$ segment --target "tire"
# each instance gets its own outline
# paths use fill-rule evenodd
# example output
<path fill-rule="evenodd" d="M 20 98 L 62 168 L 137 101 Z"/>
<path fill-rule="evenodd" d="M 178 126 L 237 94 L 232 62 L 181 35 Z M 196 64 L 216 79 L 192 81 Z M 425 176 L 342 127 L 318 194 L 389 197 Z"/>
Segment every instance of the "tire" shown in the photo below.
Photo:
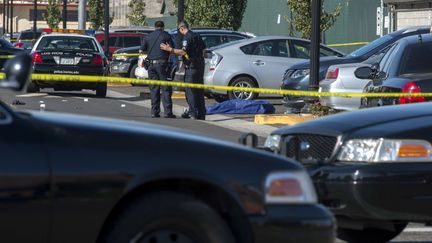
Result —
<path fill-rule="evenodd" d="M 236 243 L 230 229 L 218 213 L 205 203 L 191 196 L 182 193 L 168 192 L 163 192 L 151 193 L 136 200 L 130 205 L 124 208 L 115 221 L 108 230 L 104 243 L 133 242 L 165 242 L 210 243 Z"/>
<path fill-rule="evenodd" d="M 105 98 L 107 93 L 107 83 L 99 83 L 96 89 L 96 97 Z"/>
<path fill-rule="evenodd" d="M 257 86 L 253 80 L 249 77 L 243 76 L 245 77 L 241 77 L 237 78 L 231 82 L 230 86 L 237 87 L 252 88 L 256 88 Z M 229 91 L 228 94 L 228 98 L 231 99 L 251 100 L 257 98 L 258 94 L 256 93 L 247 92 L 235 91 Z"/>
<path fill-rule="evenodd" d="M 134 64 L 136 65 L 133 65 L 129 74 L 129 77 L 132 78 L 137 78 L 135 75 L 135 71 L 138 66 L 138 64 Z"/>
<path fill-rule="evenodd" d="M 400 224 L 394 224 L 395 231 L 391 231 L 382 229 L 372 228 L 366 228 L 362 230 L 346 229 L 342 228 L 338 228 L 337 233 L 338 238 L 342 240 L 346 241 L 350 243 L 383 243 L 387 242 L 391 240 L 397 236 L 404 230 L 407 225 L 405 222 Z"/>
<path fill-rule="evenodd" d="M 34 82 L 30 82 L 27 87 L 26 92 L 29 93 L 38 93 L 40 91 L 40 87 Z"/>

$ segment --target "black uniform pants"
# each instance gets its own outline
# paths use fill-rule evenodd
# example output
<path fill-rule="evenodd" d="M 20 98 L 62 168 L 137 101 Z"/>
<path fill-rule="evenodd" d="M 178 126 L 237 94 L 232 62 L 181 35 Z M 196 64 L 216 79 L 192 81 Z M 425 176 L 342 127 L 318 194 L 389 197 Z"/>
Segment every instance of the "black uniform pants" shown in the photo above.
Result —
<path fill-rule="evenodd" d="M 164 107 L 164 111 L 165 115 L 172 114 L 172 86 L 167 86 L 151 85 L 149 86 L 151 93 L 151 111 L 154 116 L 160 114 L 161 92 L 162 90 L 162 102 Z M 167 63 L 163 64 L 151 64 L 148 70 L 148 74 L 150 79 L 155 80 L 159 80 L 166 81 L 168 76 L 167 71 Z"/>
<path fill-rule="evenodd" d="M 197 119 L 205 120 L 206 112 L 205 102 L 204 97 L 204 90 L 202 89 L 189 88 L 185 88 L 186 96 L 187 101 L 189 105 L 189 115 Z M 204 84 L 204 63 L 185 68 L 185 83 L 193 83 Z"/>

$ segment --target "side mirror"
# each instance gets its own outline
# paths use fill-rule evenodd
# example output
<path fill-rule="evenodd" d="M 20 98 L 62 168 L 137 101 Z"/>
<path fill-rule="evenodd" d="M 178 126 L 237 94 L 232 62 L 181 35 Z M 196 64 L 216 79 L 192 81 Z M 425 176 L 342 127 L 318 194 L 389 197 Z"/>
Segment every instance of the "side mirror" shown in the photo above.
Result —
<path fill-rule="evenodd" d="M 370 67 L 360 67 L 355 70 L 355 76 L 360 79 L 371 79 L 373 74 L 373 69 Z"/>
<path fill-rule="evenodd" d="M 0 88 L 6 88 L 18 91 L 22 90 L 25 87 L 30 75 L 31 71 L 31 59 L 30 54 L 24 53 L 18 55 L 14 58 L 10 59 L 6 62 L 4 67 L 6 78 L 0 82 Z"/>

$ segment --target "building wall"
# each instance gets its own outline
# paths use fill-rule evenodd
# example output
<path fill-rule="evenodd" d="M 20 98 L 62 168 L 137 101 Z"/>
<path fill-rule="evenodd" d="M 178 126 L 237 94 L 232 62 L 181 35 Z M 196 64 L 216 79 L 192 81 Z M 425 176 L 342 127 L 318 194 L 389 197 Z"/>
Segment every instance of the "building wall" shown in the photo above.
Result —
<path fill-rule="evenodd" d="M 32 4 L 15 4 L 13 12 L 13 32 L 16 32 L 33 28 L 33 21 L 30 21 L 30 10 L 34 9 Z M 78 21 L 67 21 L 67 29 L 78 29 Z M 37 28 L 48 28 L 46 21 L 37 21 Z M 78 7 L 77 5 L 71 5 L 66 9 L 73 10 L 77 11 Z M 3 25 L 3 12 L 0 15 L 0 29 L 2 29 Z M 46 10 L 46 5 L 38 5 L 38 10 Z M 64 23 L 60 22 L 59 27 L 61 28 Z M 89 26 L 89 21 L 86 26 Z M 9 29 L 10 22 L 8 27 Z"/>

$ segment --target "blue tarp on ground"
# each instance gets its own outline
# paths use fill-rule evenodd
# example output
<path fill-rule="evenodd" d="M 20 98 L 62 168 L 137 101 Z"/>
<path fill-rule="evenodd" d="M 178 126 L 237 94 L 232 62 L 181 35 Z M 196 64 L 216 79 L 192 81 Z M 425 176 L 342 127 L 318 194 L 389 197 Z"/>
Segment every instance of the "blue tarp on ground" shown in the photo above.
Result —
<path fill-rule="evenodd" d="M 216 114 L 271 114 L 275 113 L 275 109 L 273 105 L 267 101 L 243 100 L 229 100 L 214 105 L 207 108 L 207 115 Z"/>

